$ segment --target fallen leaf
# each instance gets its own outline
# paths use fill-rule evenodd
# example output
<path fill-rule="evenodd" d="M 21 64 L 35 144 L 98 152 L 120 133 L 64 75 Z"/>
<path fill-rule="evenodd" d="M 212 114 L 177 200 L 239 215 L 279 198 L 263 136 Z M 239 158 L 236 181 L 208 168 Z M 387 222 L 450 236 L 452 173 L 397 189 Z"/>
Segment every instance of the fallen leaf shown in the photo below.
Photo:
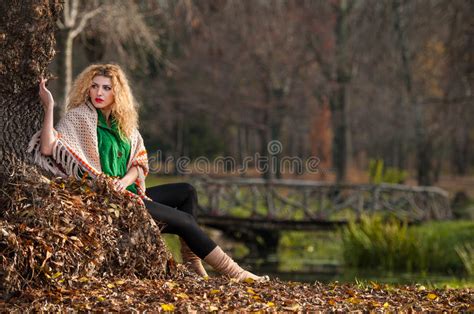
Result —
<path fill-rule="evenodd" d="M 347 301 L 353 304 L 358 304 L 362 302 L 362 300 L 355 297 L 350 297 L 352 298 L 347 299 Z"/>
<path fill-rule="evenodd" d="M 184 293 L 179 293 L 176 295 L 178 298 L 187 299 L 190 297 L 186 294 Z"/>
<path fill-rule="evenodd" d="M 371 286 L 372 284 L 373 289 L 379 290 L 380 289 L 380 285 L 373 281 L 370 281 Z"/>
<path fill-rule="evenodd" d="M 290 306 L 287 306 L 283 307 L 283 309 L 292 311 L 296 311 L 300 310 L 301 306 L 298 304 L 294 304 Z"/>
<path fill-rule="evenodd" d="M 371 305 L 374 307 L 380 307 L 381 305 L 379 302 L 373 301 L 372 300 Z"/>
<path fill-rule="evenodd" d="M 173 311 L 175 310 L 175 306 L 172 304 L 161 304 L 161 308 L 165 311 Z"/>
<path fill-rule="evenodd" d="M 165 284 L 168 288 L 172 289 L 176 287 L 177 284 L 173 282 L 169 281 L 168 280 Z"/>

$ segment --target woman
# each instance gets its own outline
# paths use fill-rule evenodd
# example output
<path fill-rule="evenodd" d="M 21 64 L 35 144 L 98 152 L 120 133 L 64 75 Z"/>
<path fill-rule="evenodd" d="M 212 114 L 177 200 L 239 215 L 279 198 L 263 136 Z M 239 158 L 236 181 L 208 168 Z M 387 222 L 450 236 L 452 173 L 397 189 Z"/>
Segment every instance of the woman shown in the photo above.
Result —
<path fill-rule="evenodd" d="M 114 186 L 119 191 L 140 197 L 153 218 L 166 224 L 162 232 L 180 235 L 183 260 L 193 271 L 202 276 L 208 276 L 201 263 L 201 258 L 222 274 L 241 280 L 249 278 L 260 281 L 267 278 L 257 276 L 243 269 L 226 254 L 202 231 L 196 222 L 195 215 L 198 203 L 195 189 L 187 183 L 169 184 L 153 187 L 145 191 L 145 178 L 148 172 L 147 154 L 138 130 L 138 120 L 137 107 L 125 75 L 119 66 L 111 64 L 89 66 L 77 77 L 69 96 L 65 115 L 53 129 L 53 116 L 54 100 L 52 95 L 45 85 L 47 80 L 40 80 L 39 93 L 45 112 L 42 129 L 34 135 L 30 143 L 29 151 L 33 153 L 35 162 L 44 168 L 59 176 L 74 176 L 79 179 L 86 173 L 93 178 L 102 173 L 115 177 Z"/>

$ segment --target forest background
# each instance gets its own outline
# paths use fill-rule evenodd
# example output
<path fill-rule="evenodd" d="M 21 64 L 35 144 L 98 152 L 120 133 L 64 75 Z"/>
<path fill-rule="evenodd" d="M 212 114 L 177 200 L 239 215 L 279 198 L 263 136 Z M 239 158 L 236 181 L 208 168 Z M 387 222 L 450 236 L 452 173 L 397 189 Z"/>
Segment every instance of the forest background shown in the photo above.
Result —
<path fill-rule="evenodd" d="M 50 69 L 58 78 L 50 83 L 61 109 L 73 78 L 90 63 L 116 62 L 126 68 L 136 97 L 140 103 L 141 129 L 152 161 L 177 160 L 181 157 L 212 159 L 219 156 L 231 157 L 238 167 L 245 159 L 256 155 L 280 158 L 287 155 L 305 160 L 311 157 L 318 158 L 318 171 L 296 173 L 282 167 L 262 176 L 303 178 L 332 181 L 367 182 L 370 160 L 381 160 L 386 167 L 408 172 L 400 181 L 423 185 L 440 185 L 452 191 L 463 190 L 469 194 L 473 193 L 472 167 L 474 163 L 473 88 L 473 36 L 472 1 L 424 0 L 411 1 L 399 0 L 264 1 L 198 0 L 86 1 L 66 0 L 57 35 L 57 54 Z M 276 140 L 282 145 L 276 153 L 268 151 L 267 144 Z M 251 163 L 242 176 L 256 176 L 255 165 Z M 180 174 L 177 166 L 167 173 L 156 171 L 161 174 Z"/>

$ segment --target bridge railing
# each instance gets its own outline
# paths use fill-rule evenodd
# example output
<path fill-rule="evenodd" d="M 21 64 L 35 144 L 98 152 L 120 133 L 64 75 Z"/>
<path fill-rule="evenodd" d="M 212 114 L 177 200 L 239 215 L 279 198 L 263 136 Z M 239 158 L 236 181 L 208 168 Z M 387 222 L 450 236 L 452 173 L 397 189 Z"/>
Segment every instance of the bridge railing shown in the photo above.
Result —
<path fill-rule="evenodd" d="M 193 177 L 192 182 L 198 191 L 201 208 L 199 214 L 203 215 L 226 216 L 239 217 L 243 218 L 304 221 L 313 220 L 337 221 L 360 217 L 364 213 L 374 213 L 391 214 L 409 221 L 441 220 L 451 218 L 452 213 L 447 192 L 437 187 L 415 187 L 396 184 L 334 184 L 323 182 L 292 180 L 235 179 L 213 179 L 206 177 Z"/>

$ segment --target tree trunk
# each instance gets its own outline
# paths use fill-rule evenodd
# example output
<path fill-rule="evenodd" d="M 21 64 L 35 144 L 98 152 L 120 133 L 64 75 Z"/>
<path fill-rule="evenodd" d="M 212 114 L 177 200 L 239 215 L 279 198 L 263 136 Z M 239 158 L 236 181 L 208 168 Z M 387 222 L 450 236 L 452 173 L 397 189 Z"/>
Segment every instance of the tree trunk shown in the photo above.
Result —
<path fill-rule="evenodd" d="M 350 80 L 348 67 L 347 48 L 348 27 L 347 16 L 349 13 L 348 3 L 343 0 L 337 9 L 337 17 L 335 34 L 336 36 L 336 86 L 330 97 L 330 101 L 331 115 L 334 133 L 333 134 L 333 164 L 336 170 L 336 180 L 339 182 L 346 180 L 347 152 L 347 116 L 346 111 L 347 89 L 347 85 Z"/>
<path fill-rule="evenodd" d="M 413 82 L 408 49 L 406 44 L 405 31 L 402 25 L 402 6 L 399 0 L 395 0 L 393 3 L 393 8 L 395 15 L 394 26 L 397 37 L 397 42 L 399 49 L 402 62 L 402 73 L 409 104 L 414 115 L 415 123 L 415 141 L 417 164 L 417 179 L 419 185 L 432 185 L 432 144 L 426 136 L 423 124 L 423 113 L 421 105 L 415 100 L 413 89 Z"/>
<path fill-rule="evenodd" d="M 271 130 L 269 126 L 269 120 L 270 122 L 269 113 L 270 110 L 265 110 L 262 126 L 266 126 L 258 131 L 260 139 L 260 157 L 257 161 L 256 167 L 261 171 L 261 177 L 268 180 L 270 179 L 274 179 L 274 175 L 272 172 L 272 156 L 268 150 L 268 146 L 271 140 Z"/>
<path fill-rule="evenodd" d="M 0 2 L 1 21 L 0 30 L 0 43 L 1 47 L 0 62 L 0 126 L 1 130 L 0 141 L 0 158 L 2 166 L 9 162 L 7 157 L 12 156 L 24 161 L 28 161 L 27 146 L 29 141 L 34 132 L 40 129 L 43 111 L 39 101 L 38 92 L 38 83 L 41 76 L 48 77 L 47 68 L 55 54 L 54 46 L 55 42 L 54 33 L 58 16 L 61 9 L 60 0 L 39 1 L 29 0 L 5 0 Z"/>
<path fill-rule="evenodd" d="M 277 107 L 273 108 L 271 124 L 270 129 L 270 141 L 267 143 L 271 143 L 268 148 L 271 161 L 270 164 L 273 178 L 282 179 L 281 157 L 283 150 L 281 138 L 282 121 L 283 117 L 284 110 L 284 106 L 281 98 L 277 98 Z"/>
<path fill-rule="evenodd" d="M 237 165 L 240 167 L 243 163 L 244 156 L 245 152 L 245 139 L 244 128 L 240 122 L 237 126 L 237 139 L 236 150 L 235 154 L 237 157 Z"/>
<path fill-rule="evenodd" d="M 64 112 L 66 103 L 66 99 L 72 84 L 73 67 L 72 63 L 73 45 L 73 39 L 71 35 L 71 29 L 66 27 L 57 31 L 57 45 L 58 55 L 57 60 L 58 68 L 58 77 L 61 82 L 63 82 L 62 87 L 59 92 L 56 103 L 56 114 L 60 115 Z"/>
<path fill-rule="evenodd" d="M 470 142 L 471 142 L 469 130 L 466 125 L 464 125 L 455 128 L 455 132 L 454 139 L 452 142 L 452 164 L 454 168 L 454 172 L 458 175 L 467 175 L 469 170 L 470 150 Z"/>
<path fill-rule="evenodd" d="M 65 52 L 64 50 L 65 57 L 64 61 L 65 63 L 64 68 L 65 72 L 64 77 L 65 80 L 63 96 L 64 96 L 63 100 L 65 105 L 72 83 L 73 69 L 72 59 L 73 55 L 73 44 L 74 38 L 72 37 L 70 32 L 68 32 L 65 43 Z"/>
<path fill-rule="evenodd" d="M 175 131 L 174 153 L 173 151 L 175 167 L 174 168 L 173 175 L 182 175 L 182 169 L 179 168 L 178 161 L 180 158 L 184 156 L 184 123 L 181 111 L 181 107 L 179 103 L 175 103 L 175 118 L 176 116 L 175 123 L 174 127 Z"/>
<path fill-rule="evenodd" d="M 67 35 L 69 31 L 68 29 L 59 29 L 56 33 L 56 46 L 57 54 L 55 62 L 57 66 L 58 78 L 63 84 L 60 84 L 61 87 L 65 83 L 66 64 L 66 53 L 65 55 L 66 47 L 66 41 Z M 56 112 L 61 111 L 65 104 L 66 95 L 65 94 L 65 88 L 63 87 L 58 90 L 58 94 L 56 98 L 57 109 Z"/>

